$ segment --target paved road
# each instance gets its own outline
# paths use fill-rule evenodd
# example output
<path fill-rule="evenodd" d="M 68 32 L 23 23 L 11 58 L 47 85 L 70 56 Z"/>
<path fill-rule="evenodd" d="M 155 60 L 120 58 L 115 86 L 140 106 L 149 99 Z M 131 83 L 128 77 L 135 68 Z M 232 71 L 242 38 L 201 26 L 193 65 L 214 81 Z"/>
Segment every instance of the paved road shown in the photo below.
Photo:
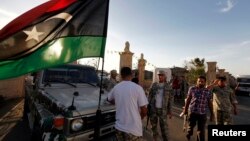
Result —
<path fill-rule="evenodd" d="M 29 141 L 30 132 L 26 123 L 22 121 L 23 99 L 17 99 L 9 101 L 8 101 L 4 104 L 0 105 L 1 109 L 0 110 L 0 141 Z M 182 124 L 183 120 L 179 116 L 180 112 L 181 114 L 181 109 L 182 105 L 177 103 L 174 107 L 173 112 L 173 118 L 168 120 L 170 132 L 170 140 L 173 141 L 181 141 L 185 140 L 185 135 L 183 131 L 182 130 Z M 235 124 L 250 124 L 250 97 L 238 97 L 239 105 L 239 115 L 235 116 L 234 115 L 234 120 Z M 152 141 L 152 137 L 150 128 L 149 124 L 148 130 L 144 130 L 144 141 Z M 144 119 L 144 126 L 146 123 L 146 119 Z M 210 124 L 212 123 L 207 123 Z"/>
<path fill-rule="evenodd" d="M 29 138 L 30 132 L 27 126 L 27 124 L 22 121 L 23 102 L 23 99 L 13 99 L 15 100 L 10 100 L 1 105 L 0 116 L 1 116 L 0 121 L 0 141 L 29 141 Z"/>

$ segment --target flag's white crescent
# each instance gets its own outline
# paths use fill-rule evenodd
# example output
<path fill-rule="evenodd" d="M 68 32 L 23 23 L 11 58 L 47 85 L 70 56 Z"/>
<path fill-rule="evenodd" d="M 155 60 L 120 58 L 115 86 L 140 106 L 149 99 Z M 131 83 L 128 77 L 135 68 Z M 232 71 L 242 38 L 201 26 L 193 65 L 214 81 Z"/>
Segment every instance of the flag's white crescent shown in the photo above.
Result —
<path fill-rule="evenodd" d="M 56 15 L 51 17 L 44 21 L 47 21 L 51 19 L 57 18 L 64 19 L 67 23 L 72 17 L 73 16 L 67 13 L 60 13 Z"/>

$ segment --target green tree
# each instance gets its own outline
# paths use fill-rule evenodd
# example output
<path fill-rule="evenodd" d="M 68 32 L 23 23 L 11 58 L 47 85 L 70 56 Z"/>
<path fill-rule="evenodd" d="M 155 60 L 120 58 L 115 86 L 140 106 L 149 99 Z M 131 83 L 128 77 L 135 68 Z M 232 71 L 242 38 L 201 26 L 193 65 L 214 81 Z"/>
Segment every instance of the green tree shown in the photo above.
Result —
<path fill-rule="evenodd" d="M 189 71 L 187 75 L 187 79 L 189 84 L 193 85 L 196 84 L 197 77 L 201 75 L 205 75 L 204 76 L 206 75 L 205 70 L 205 59 L 203 58 L 201 59 L 197 57 L 197 58 L 192 59 L 191 61 L 187 62 L 186 63 L 184 67 L 188 69 Z"/>
<path fill-rule="evenodd" d="M 190 63 L 197 68 L 203 68 L 206 66 L 204 65 L 205 59 L 203 58 L 204 59 L 196 58 L 192 60 L 191 59 Z"/>

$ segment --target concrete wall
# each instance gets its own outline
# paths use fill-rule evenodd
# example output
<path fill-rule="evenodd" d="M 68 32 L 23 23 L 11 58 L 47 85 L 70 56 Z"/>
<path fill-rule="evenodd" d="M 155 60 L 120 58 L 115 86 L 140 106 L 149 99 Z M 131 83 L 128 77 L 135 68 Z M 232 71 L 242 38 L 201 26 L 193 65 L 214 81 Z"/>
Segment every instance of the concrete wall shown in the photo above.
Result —
<path fill-rule="evenodd" d="M 0 80 L 0 96 L 4 97 L 4 99 L 9 99 L 21 97 L 24 97 L 24 90 L 25 76 L 20 76 L 22 77 L 19 77 L 11 79 L 4 80 Z"/>

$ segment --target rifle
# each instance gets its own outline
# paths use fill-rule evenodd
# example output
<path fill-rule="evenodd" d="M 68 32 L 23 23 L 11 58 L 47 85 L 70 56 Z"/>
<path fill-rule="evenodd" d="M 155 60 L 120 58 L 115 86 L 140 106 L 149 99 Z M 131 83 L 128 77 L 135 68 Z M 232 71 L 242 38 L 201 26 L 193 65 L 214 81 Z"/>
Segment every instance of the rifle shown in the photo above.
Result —
<path fill-rule="evenodd" d="M 178 116 L 183 117 L 183 132 L 187 132 L 188 124 L 188 114 L 183 112 Z M 183 106 L 183 108 L 184 108 L 184 107 Z"/>
<path fill-rule="evenodd" d="M 187 114 L 184 114 L 184 118 L 183 121 L 184 119 L 183 124 L 183 132 L 187 132 L 188 124 L 188 120 L 187 122 L 188 117 Z"/>
<path fill-rule="evenodd" d="M 147 109 L 147 118 L 146 127 L 145 127 L 147 131 L 147 127 L 149 122 L 150 114 L 151 106 L 152 105 L 148 104 Z"/>
<path fill-rule="evenodd" d="M 147 120 L 145 129 L 147 130 L 147 125 L 148 127 L 149 120 L 151 113 L 151 108 L 152 110 L 151 104 L 152 100 L 155 95 L 155 94 L 150 91 L 152 90 L 150 90 L 149 94 L 150 100 L 148 105 L 147 106 Z M 155 83 L 154 83 L 151 89 L 153 88 L 154 88 Z"/>
<path fill-rule="evenodd" d="M 147 104 L 147 118 L 146 127 L 145 127 L 147 131 L 147 127 L 148 125 L 151 112 L 151 104 L 153 97 L 152 95 L 151 97 L 152 93 L 150 96 L 151 96 L 148 106 Z"/>

